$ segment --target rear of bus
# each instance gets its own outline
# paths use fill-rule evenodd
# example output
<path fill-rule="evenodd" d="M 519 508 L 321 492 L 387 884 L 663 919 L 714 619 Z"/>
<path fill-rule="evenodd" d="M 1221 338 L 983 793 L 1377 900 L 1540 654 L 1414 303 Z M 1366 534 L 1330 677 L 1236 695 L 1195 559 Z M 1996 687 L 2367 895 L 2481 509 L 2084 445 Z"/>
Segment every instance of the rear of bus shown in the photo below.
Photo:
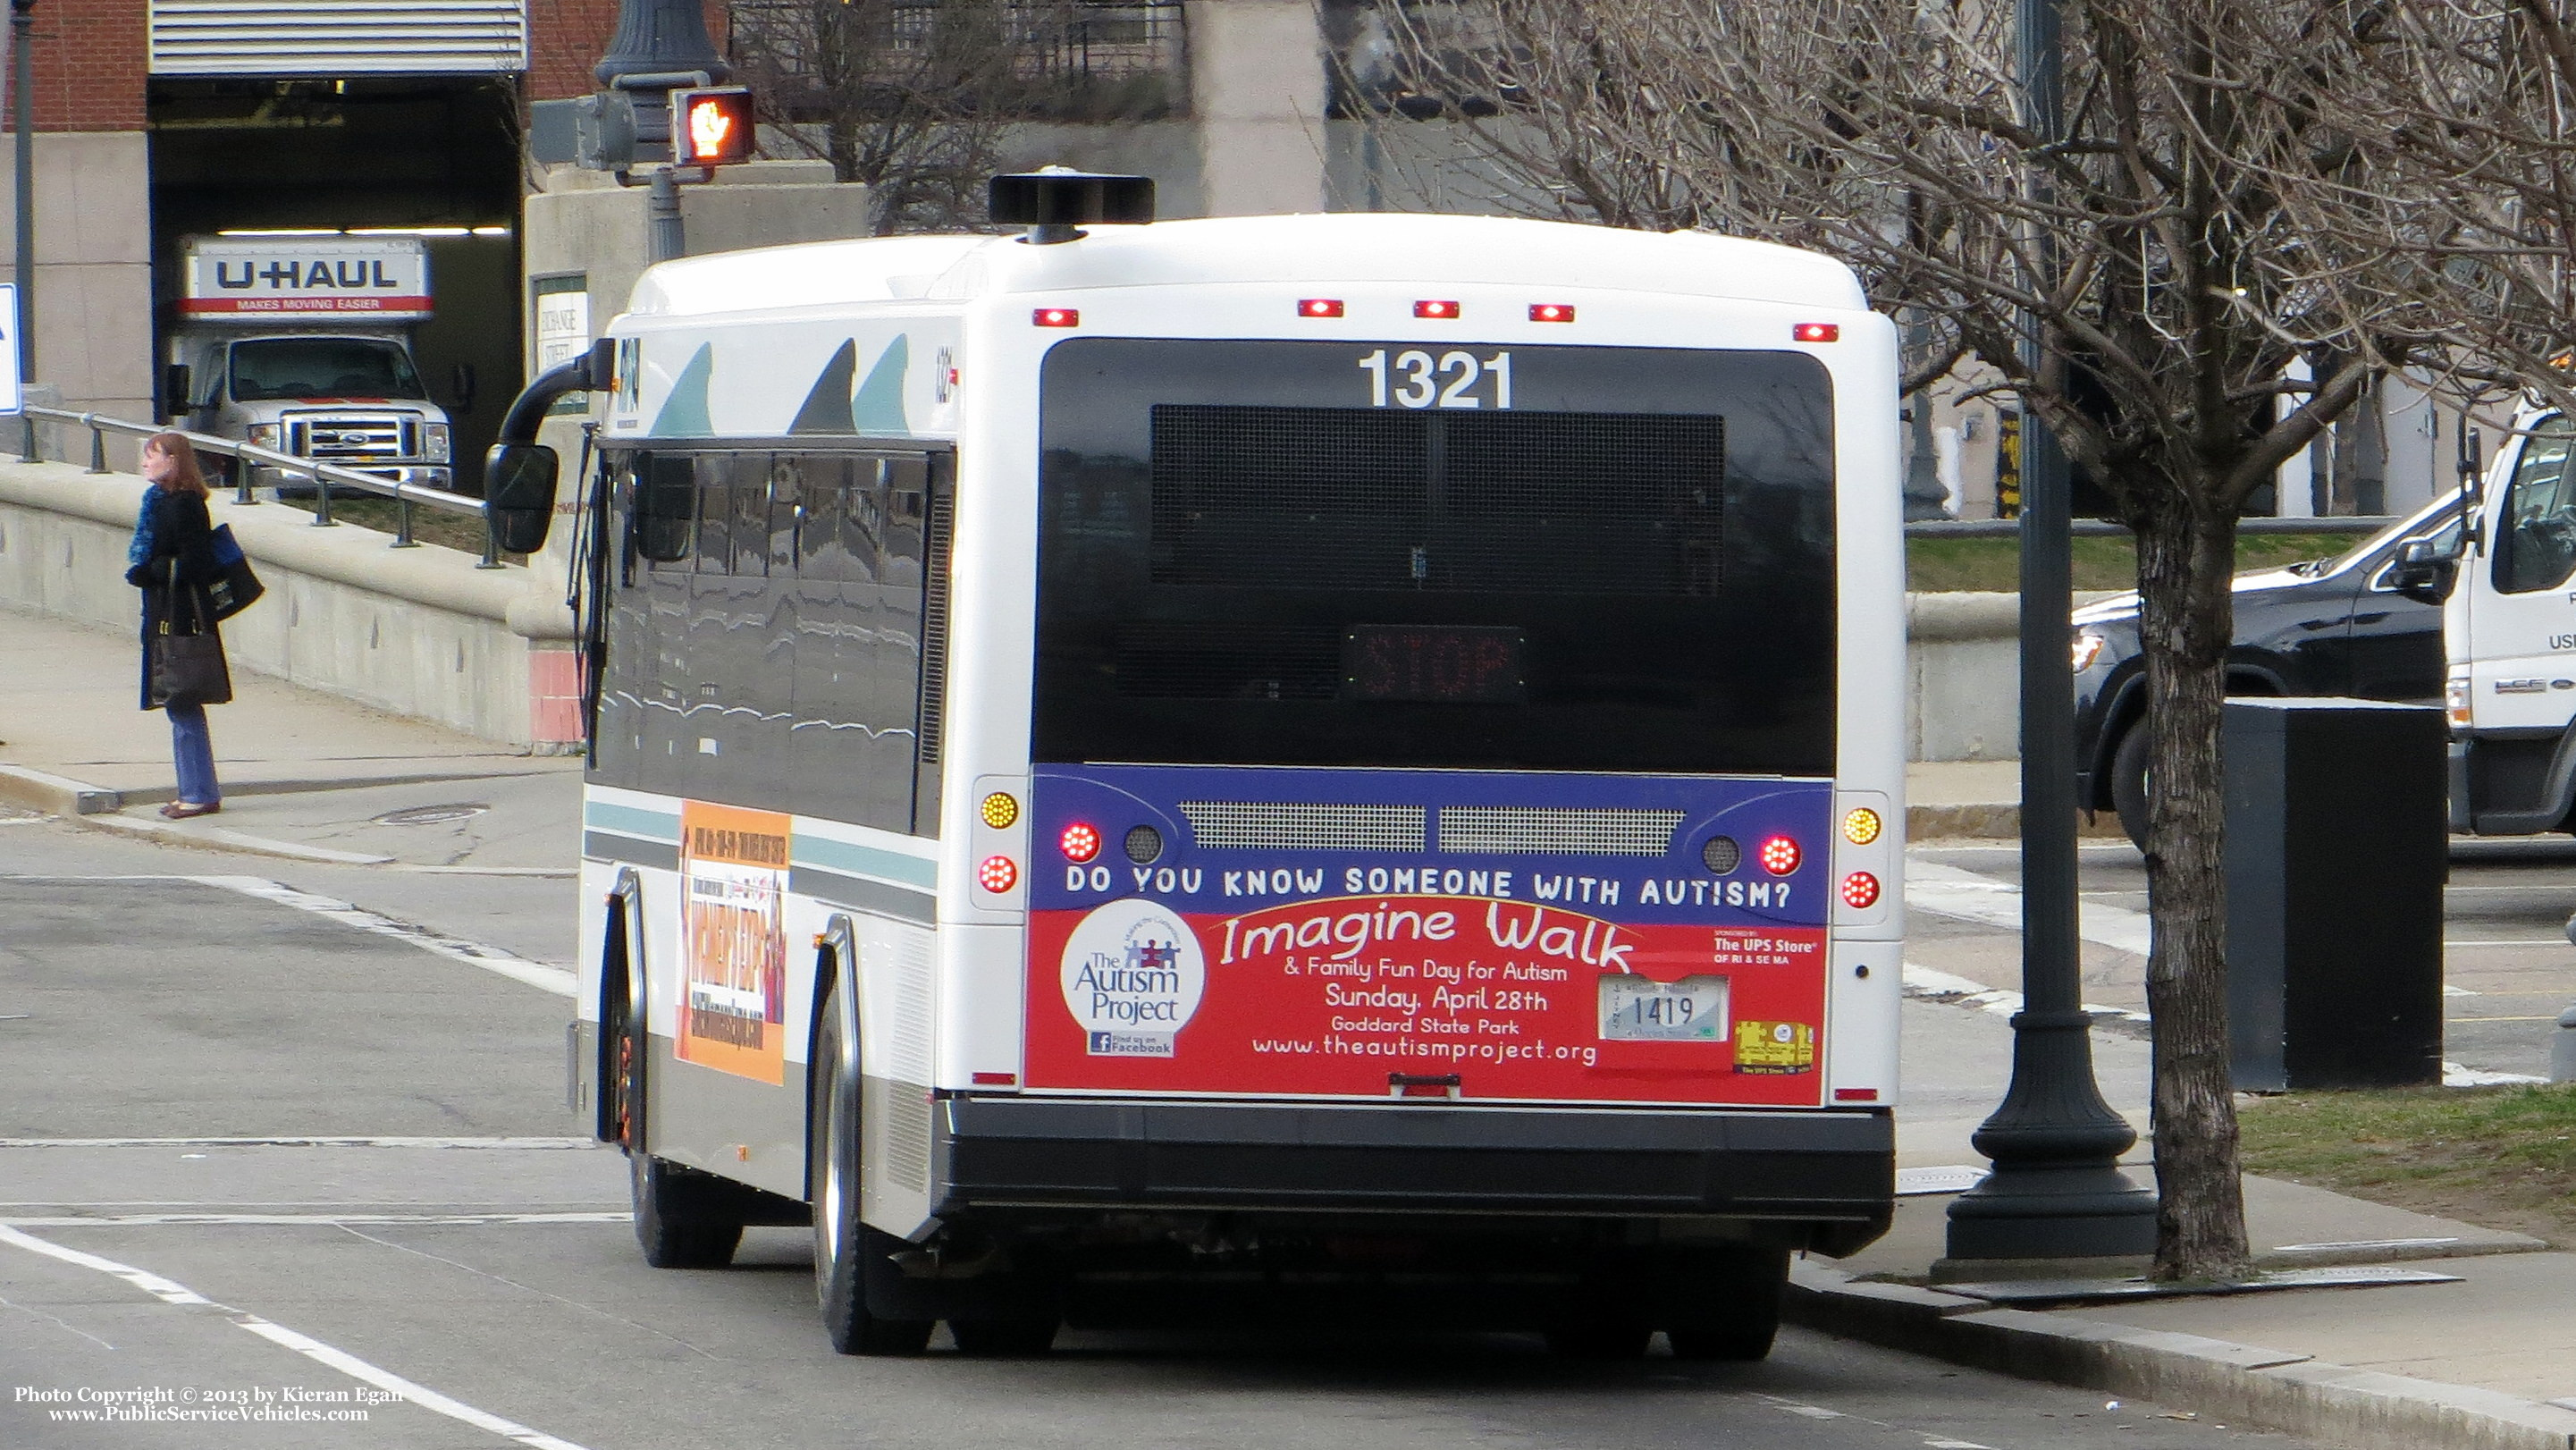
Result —
<path fill-rule="evenodd" d="M 1901 579 L 1892 334 L 1838 266 L 1780 248 L 1529 223 L 1377 216 L 1170 224 L 1076 244 L 1114 254 L 1032 269 L 990 312 L 975 380 L 992 412 L 962 440 L 950 868 L 974 881 L 941 1023 L 959 1084 L 938 1103 L 934 1212 L 1124 1283 L 1214 1268 L 1304 1284 L 1447 1286 L 1569 1333 L 1674 1329 L 1676 1342 L 1741 1353 L 1792 1248 L 1847 1254 L 1884 1231 L 1891 1208 L 1901 833 Z M 1019 463 L 1034 472 L 1028 572 L 968 573 L 977 538 L 1007 555 L 1022 526 L 974 518 L 980 449 L 997 509 Z M 1154 250 L 1227 257 L 1242 275 L 1171 286 L 1081 286 L 1090 276 L 1150 274 Z M 995 415 L 1035 417 L 1035 457 L 1016 460 Z"/>

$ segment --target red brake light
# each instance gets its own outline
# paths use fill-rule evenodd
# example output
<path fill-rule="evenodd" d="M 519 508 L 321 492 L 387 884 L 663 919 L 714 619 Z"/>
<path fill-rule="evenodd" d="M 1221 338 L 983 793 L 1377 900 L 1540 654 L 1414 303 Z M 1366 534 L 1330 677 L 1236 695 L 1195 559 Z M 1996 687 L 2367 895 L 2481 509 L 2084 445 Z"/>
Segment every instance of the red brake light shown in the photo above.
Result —
<path fill-rule="evenodd" d="M 1536 322 L 1569 323 L 1575 321 L 1575 307 L 1563 304 L 1532 304 L 1528 311 L 1529 320 Z"/>
<path fill-rule="evenodd" d="M 997 895 L 1009 892 L 1017 883 L 1018 874 L 1016 864 L 1006 856 L 996 855 L 986 858 L 979 867 L 977 877 L 979 884 L 986 891 Z"/>
<path fill-rule="evenodd" d="M 1419 300 L 1414 305 L 1413 311 L 1416 318 L 1435 319 L 1456 319 L 1461 315 L 1460 304 L 1453 300 Z"/>
<path fill-rule="evenodd" d="M 1764 840 L 1758 852 L 1759 863 L 1767 873 L 1777 876 L 1786 876 L 1797 870 L 1801 860 L 1801 853 L 1798 843 L 1786 836 L 1775 836 Z"/>
<path fill-rule="evenodd" d="M 1070 860 L 1077 863 L 1087 863 L 1098 854 L 1102 844 L 1099 832 L 1088 823 L 1076 822 L 1066 826 L 1060 835 L 1059 844 L 1063 854 Z"/>
<path fill-rule="evenodd" d="M 1880 884 L 1875 876 L 1867 872 L 1854 872 L 1844 879 L 1841 889 L 1842 898 L 1847 905 L 1856 910 L 1865 909 L 1874 905 L 1880 896 Z"/>
<path fill-rule="evenodd" d="M 1040 327 L 1053 327 L 1068 328 L 1078 326 L 1080 318 L 1079 309 L 1065 308 L 1038 308 L 1033 315 L 1033 324 Z"/>
<path fill-rule="evenodd" d="M 1298 304 L 1299 316 L 1310 318 L 1339 318 L 1344 316 L 1344 303 L 1340 299 L 1302 299 Z"/>
<path fill-rule="evenodd" d="M 1831 343 L 1839 340 L 1839 325 L 1830 323 L 1805 323 L 1796 325 L 1793 329 L 1793 340 L 1804 343 Z"/>

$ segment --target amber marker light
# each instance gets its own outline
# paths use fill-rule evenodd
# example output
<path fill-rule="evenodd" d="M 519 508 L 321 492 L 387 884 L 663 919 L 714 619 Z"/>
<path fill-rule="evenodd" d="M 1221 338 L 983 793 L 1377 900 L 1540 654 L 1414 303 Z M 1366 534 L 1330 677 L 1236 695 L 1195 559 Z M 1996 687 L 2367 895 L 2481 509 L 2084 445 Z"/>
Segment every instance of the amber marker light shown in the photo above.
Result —
<path fill-rule="evenodd" d="M 1848 841 L 1856 845 L 1868 845 L 1877 840 L 1883 829 L 1882 819 L 1876 811 L 1866 807 L 1859 807 L 1847 812 L 1842 821 L 1843 834 Z"/>
<path fill-rule="evenodd" d="M 1079 325 L 1080 314 L 1077 308 L 1039 308 L 1033 312 L 1033 325 L 1040 327 L 1059 328 L 1071 328 Z"/>
<path fill-rule="evenodd" d="M 1805 343 L 1830 343 L 1839 341 L 1839 324 L 1825 323 L 1804 323 L 1795 325 L 1793 332 L 1794 341 Z"/>
<path fill-rule="evenodd" d="M 1020 808 L 1016 799 L 1006 792 L 996 791 L 984 796 L 979 807 L 981 818 L 988 827 L 998 830 L 1010 828 L 1019 818 Z"/>
<path fill-rule="evenodd" d="M 999 854 L 985 859 L 978 868 L 977 879 L 982 888 L 992 894 L 1008 893 L 1018 882 L 1018 868 L 1010 858 Z"/>

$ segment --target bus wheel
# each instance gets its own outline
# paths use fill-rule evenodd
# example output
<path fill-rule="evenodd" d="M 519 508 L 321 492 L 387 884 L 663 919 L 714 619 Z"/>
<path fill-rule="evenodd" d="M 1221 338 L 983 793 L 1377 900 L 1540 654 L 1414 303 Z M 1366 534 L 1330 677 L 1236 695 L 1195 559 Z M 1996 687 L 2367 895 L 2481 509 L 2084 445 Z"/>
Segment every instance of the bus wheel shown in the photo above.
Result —
<path fill-rule="evenodd" d="M 657 1268 L 694 1269 L 719 1268 L 730 1263 L 744 1228 L 738 1216 L 727 1216 L 718 1200 L 720 1184 L 652 1156 L 643 1146 L 645 1038 L 624 1002 L 618 1000 L 609 1018 L 615 1074 L 611 1086 L 610 1123 L 628 1156 L 633 1222 L 647 1264 Z"/>
<path fill-rule="evenodd" d="M 870 1313 L 865 1286 L 870 1266 L 898 1246 L 894 1238 L 861 1222 L 857 1082 L 843 1082 L 838 1066 L 843 1053 L 837 999 L 844 987 L 838 981 L 817 1004 L 818 1029 L 810 1073 L 814 1085 L 809 1102 L 809 1159 L 813 1200 L 814 1268 L 818 1298 L 827 1333 L 835 1349 L 842 1354 L 884 1356 L 917 1354 L 925 1347 L 935 1325 L 929 1320 L 887 1320 Z"/>
<path fill-rule="evenodd" d="M 1729 1252 L 1690 1277 L 1689 1301 L 1720 1311 L 1717 1317 L 1667 1325 L 1667 1333 L 1676 1359 L 1709 1361 L 1756 1361 L 1766 1358 L 1772 1348 L 1779 1321 L 1788 1260 L 1786 1250 L 1749 1247 Z"/>
<path fill-rule="evenodd" d="M 1051 1348 L 1059 1328 L 1059 1321 L 1052 1317 L 1018 1319 L 967 1319 L 950 1321 L 950 1329 L 961 1354 L 980 1357 L 1020 1357 L 1044 1354 Z"/>
<path fill-rule="evenodd" d="M 630 1180 L 636 1232 L 647 1263 L 655 1268 L 712 1269 L 729 1265 L 744 1231 L 742 1222 L 722 1216 L 710 1202 L 721 1189 L 715 1181 L 645 1153 L 629 1150 Z"/>

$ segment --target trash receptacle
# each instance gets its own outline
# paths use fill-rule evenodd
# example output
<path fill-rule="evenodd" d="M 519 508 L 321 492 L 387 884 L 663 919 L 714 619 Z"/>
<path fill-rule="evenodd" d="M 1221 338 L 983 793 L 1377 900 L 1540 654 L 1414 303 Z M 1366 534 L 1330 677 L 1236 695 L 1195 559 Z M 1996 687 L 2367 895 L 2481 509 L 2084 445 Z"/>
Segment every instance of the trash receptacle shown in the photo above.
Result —
<path fill-rule="evenodd" d="M 2228 995 L 2234 1085 L 2250 1091 L 2414 1085 L 2440 1082 L 2442 1055 L 2442 893 L 2447 871 L 2446 722 L 2439 708 L 2330 698 L 2228 699 L 2224 708 Z"/>

